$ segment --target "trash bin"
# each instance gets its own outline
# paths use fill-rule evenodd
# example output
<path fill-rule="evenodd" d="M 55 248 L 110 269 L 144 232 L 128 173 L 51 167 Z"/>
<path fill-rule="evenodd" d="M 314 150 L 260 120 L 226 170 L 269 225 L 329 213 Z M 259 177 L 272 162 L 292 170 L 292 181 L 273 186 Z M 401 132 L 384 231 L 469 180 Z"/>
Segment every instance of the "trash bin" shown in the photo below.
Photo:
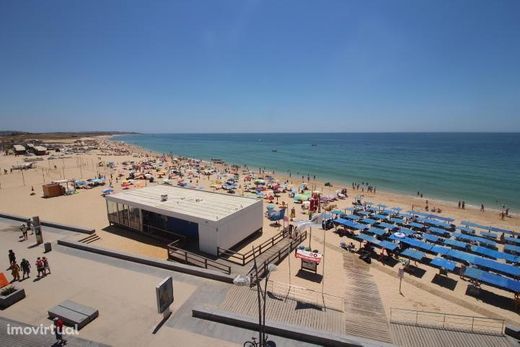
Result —
<path fill-rule="evenodd" d="M 45 244 L 44 242 L 44 249 L 45 253 L 50 252 L 52 249 L 51 243 L 50 242 L 46 242 Z"/>

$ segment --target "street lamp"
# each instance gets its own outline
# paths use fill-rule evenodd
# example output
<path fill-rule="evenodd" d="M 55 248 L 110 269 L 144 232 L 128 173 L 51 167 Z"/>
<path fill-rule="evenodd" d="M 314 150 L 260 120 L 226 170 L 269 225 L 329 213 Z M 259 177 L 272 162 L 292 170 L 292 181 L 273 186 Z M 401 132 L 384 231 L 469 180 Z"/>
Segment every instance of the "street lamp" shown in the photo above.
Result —
<path fill-rule="evenodd" d="M 277 265 L 270 263 L 266 265 L 264 262 L 263 266 L 265 267 L 266 275 L 264 281 L 264 287 L 262 288 L 261 282 L 259 279 L 259 273 L 254 250 L 253 246 L 254 262 L 254 277 L 256 281 L 257 293 L 257 297 L 259 320 L 259 342 L 258 346 L 262 347 L 269 346 L 267 340 L 265 332 L 266 303 L 267 297 L 267 286 L 269 277 L 272 272 L 277 271 Z M 251 286 L 252 281 L 251 276 L 238 275 L 233 281 L 234 284 L 238 286 Z"/>

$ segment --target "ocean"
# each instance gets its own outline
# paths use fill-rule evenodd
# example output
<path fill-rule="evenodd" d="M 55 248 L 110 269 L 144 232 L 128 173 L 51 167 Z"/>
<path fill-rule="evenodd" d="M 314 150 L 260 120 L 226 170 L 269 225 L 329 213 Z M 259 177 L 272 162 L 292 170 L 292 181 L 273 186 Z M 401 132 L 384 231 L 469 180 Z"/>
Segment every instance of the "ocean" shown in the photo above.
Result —
<path fill-rule="evenodd" d="M 276 172 L 291 173 L 293 177 L 310 175 L 324 181 L 343 182 L 347 187 L 353 182 L 367 182 L 383 190 L 414 195 L 419 191 L 428 197 L 452 201 L 465 200 L 467 204 L 479 205 L 483 202 L 486 207 L 498 209 L 505 205 L 517 212 L 520 208 L 520 133 L 278 133 L 274 134 L 248 133 L 244 134 L 143 134 L 114 136 L 114 139 L 155 151 L 203 159 L 219 158 L 233 164 L 244 165 L 255 168 L 265 168 Z"/>

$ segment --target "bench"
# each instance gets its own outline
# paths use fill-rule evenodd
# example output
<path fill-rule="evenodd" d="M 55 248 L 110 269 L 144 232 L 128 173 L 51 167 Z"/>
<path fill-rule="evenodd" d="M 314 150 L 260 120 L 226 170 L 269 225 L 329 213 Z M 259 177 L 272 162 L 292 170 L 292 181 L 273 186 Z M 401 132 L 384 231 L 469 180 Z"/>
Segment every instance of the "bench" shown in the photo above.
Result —
<path fill-rule="evenodd" d="M 51 319 L 58 317 L 63 320 L 65 325 L 73 326 L 77 326 L 78 330 L 82 328 L 93 320 L 98 317 L 99 313 L 96 309 L 86 306 L 77 303 L 69 300 L 67 300 L 52 308 L 48 312 L 48 314 Z"/>

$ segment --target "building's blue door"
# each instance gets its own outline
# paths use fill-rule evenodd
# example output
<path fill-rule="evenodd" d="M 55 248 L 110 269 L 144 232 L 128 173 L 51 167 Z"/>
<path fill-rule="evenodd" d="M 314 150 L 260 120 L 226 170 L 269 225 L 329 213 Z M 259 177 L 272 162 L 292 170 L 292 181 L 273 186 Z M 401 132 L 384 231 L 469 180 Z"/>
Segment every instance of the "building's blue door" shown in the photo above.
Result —
<path fill-rule="evenodd" d="M 176 218 L 172 217 L 167 217 L 166 230 L 174 232 L 174 233 L 186 236 L 189 239 L 194 241 L 194 240 L 198 241 L 198 223 L 196 223 Z"/>

